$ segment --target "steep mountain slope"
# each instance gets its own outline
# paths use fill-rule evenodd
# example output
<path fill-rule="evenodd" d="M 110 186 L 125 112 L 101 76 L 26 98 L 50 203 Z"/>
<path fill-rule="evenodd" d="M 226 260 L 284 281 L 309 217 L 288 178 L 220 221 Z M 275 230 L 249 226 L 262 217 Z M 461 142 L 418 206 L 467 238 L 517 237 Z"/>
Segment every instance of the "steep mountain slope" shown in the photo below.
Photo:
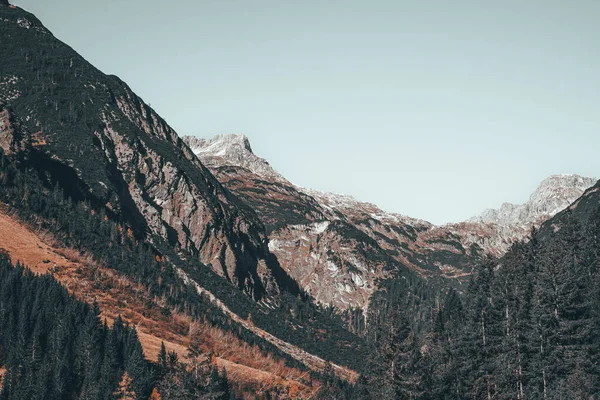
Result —
<path fill-rule="evenodd" d="M 60 184 L 73 199 L 84 199 L 106 209 L 117 218 L 128 222 L 137 237 L 161 237 L 172 245 L 189 251 L 220 274 L 259 300 L 267 292 L 277 292 L 276 280 L 266 263 L 269 255 L 263 225 L 253 212 L 221 186 L 182 142 L 174 131 L 119 78 L 102 74 L 70 48 L 56 39 L 33 15 L 18 8 L 0 7 L 0 56 L 0 100 L 7 104 L 1 111 L 5 121 L 21 121 L 31 138 L 9 137 L 11 128 L 3 127 L 0 140 L 7 151 L 7 144 L 27 149 L 27 162 L 46 175 L 49 185 Z"/>
<path fill-rule="evenodd" d="M 307 387 L 301 382 L 306 382 L 308 373 L 287 367 L 284 362 L 266 355 L 256 347 L 249 346 L 232 335 L 205 322 L 195 321 L 188 315 L 178 313 L 162 300 L 148 295 L 144 287 L 97 263 L 90 256 L 82 256 L 74 249 L 59 247 L 49 232 L 35 232 L 14 216 L 8 215 L 6 207 L 0 206 L 0 254 L 5 254 L 29 268 L 36 274 L 50 274 L 80 300 L 98 306 L 101 318 L 112 322 L 119 317 L 135 328 L 147 359 L 156 361 L 163 342 L 168 351 L 176 352 L 182 361 L 193 362 L 188 355 L 191 337 L 194 331 L 203 332 L 197 345 L 216 354 L 214 361 L 219 367 L 226 369 L 238 394 L 246 390 L 258 391 L 267 382 L 272 382 L 271 386 L 287 393 L 294 386 L 306 398 L 314 388 Z"/>
<path fill-rule="evenodd" d="M 498 257 L 505 253 L 512 244 L 527 237 L 530 231 L 568 205 L 596 180 L 572 175 L 553 176 L 543 181 L 525 205 L 504 205 L 501 210 L 488 210 L 481 216 L 462 223 L 439 226 L 402 215 L 384 212 L 373 204 L 361 202 L 349 196 L 321 192 L 295 186 L 274 170 L 266 161 L 253 153 L 248 139 L 242 135 L 219 135 L 209 140 L 188 136 L 183 139 L 192 150 L 223 184 L 253 208 L 267 227 L 270 249 L 277 257 L 285 271 L 297 280 L 301 286 L 319 301 L 343 309 L 367 306 L 371 293 L 378 288 L 377 280 L 413 274 L 443 286 L 460 285 L 468 279 L 474 265 L 488 255 Z"/>

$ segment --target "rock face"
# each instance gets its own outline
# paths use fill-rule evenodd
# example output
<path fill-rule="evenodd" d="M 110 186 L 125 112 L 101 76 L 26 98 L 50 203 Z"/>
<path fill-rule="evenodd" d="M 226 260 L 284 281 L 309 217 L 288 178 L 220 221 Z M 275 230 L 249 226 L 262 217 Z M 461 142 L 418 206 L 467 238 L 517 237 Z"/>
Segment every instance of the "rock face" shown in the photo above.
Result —
<path fill-rule="evenodd" d="M 567 206 L 582 194 L 596 180 L 572 175 L 553 176 L 544 181 L 532 195 L 530 201 L 522 205 L 505 205 L 499 210 L 488 210 L 481 216 L 462 223 L 436 226 L 425 221 L 383 211 L 373 204 L 361 202 L 349 196 L 321 192 L 295 186 L 280 175 L 263 159 L 254 154 L 247 138 L 242 135 L 220 135 L 208 140 L 188 136 L 183 139 L 201 160 L 223 184 L 255 210 L 267 228 L 270 251 L 277 256 L 282 268 L 319 302 L 344 309 L 367 307 L 370 295 L 377 289 L 379 279 L 397 276 L 416 275 L 443 285 L 460 285 L 466 283 L 474 264 L 487 255 L 502 256 L 514 242 L 527 238 L 532 226 L 537 226 Z"/>
<path fill-rule="evenodd" d="M 249 140 L 245 135 L 239 134 L 232 134 L 230 135 L 218 135 L 210 139 L 205 139 L 192 136 L 186 137 L 186 142 L 195 154 L 201 159 L 205 159 L 208 167 L 218 167 L 222 165 L 234 165 L 238 167 L 244 168 L 253 173 L 260 176 L 273 178 L 278 180 L 285 181 L 285 178 L 275 171 L 266 160 L 255 155 L 252 150 Z M 202 156 L 206 153 L 206 157 Z"/>
<path fill-rule="evenodd" d="M 238 135 L 226 136 L 221 135 L 211 140 L 201 140 L 191 137 L 183 138 L 221 182 L 256 211 L 265 225 L 269 236 L 269 250 L 276 256 L 281 267 L 309 293 L 320 302 L 346 308 L 363 306 L 376 286 L 375 281 L 394 261 L 370 238 L 347 222 L 341 213 L 325 208 L 314 198 L 289 182 L 271 168 L 267 162 L 253 154 L 246 138 Z"/>
<path fill-rule="evenodd" d="M 0 102 L 0 145 L 5 153 L 23 151 L 30 166 L 44 171 L 51 184 L 59 183 L 72 198 L 88 200 L 128 223 L 138 237 L 167 242 L 172 246 L 189 251 L 201 261 L 257 299 L 268 293 L 278 291 L 273 273 L 266 262 L 270 258 L 264 226 L 253 211 L 222 186 L 166 123 L 123 82 L 115 76 L 104 75 L 67 46 L 58 40 L 31 14 L 17 8 L 0 7 Z M 32 132 L 27 149 L 15 147 L 16 139 L 12 127 L 18 119 L 28 132 Z"/>
<path fill-rule="evenodd" d="M 22 122 L 15 118 L 14 113 L 0 100 L 0 155 L 10 155 L 22 151 L 26 143 L 31 141 L 30 136 L 23 125 Z"/>

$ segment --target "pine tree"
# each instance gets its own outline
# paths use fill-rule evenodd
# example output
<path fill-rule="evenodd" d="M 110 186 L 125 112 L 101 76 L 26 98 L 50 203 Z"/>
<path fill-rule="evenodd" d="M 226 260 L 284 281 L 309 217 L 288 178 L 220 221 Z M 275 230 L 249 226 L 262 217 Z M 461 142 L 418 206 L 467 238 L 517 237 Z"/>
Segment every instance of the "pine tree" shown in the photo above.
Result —
<path fill-rule="evenodd" d="M 167 353 L 164 341 L 161 342 L 161 347 L 160 351 L 158 355 L 158 366 L 159 372 L 161 375 L 167 372 Z"/>

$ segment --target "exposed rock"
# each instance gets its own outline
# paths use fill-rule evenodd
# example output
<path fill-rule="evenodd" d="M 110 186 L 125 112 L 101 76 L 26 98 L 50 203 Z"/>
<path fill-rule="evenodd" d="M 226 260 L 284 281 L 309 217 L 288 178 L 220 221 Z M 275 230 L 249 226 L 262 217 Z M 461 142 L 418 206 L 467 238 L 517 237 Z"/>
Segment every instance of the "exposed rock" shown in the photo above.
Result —
<path fill-rule="evenodd" d="M 17 119 L 6 105 L 0 101 L 0 155 L 10 155 L 24 149 L 30 136 L 26 131 L 21 122 Z"/>
<path fill-rule="evenodd" d="M 581 176 L 573 174 L 561 174 L 551 176 L 542 181 L 526 203 L 518 205 L 509 203 L 505 203 L 498 209 L 489 209 L 483 212 L 482 215 L 471 218 L 468 222 L 478 222 L 496 224 L 505 226 L 518 225 L 526 225 L 538 222 L 540 219 L 549 218 L 565 208 L 582 195 L 585 191 L 596 183 L 596 179 Z"/>
<path fill-rule="evenodd" d="M 217 135 L 210 139 L 205 139 L 192 136 L 187 136 L 183 138 L 193 152 L 206 162 L 208 167 L 217 167 L 223 165 L 232 165 L 244 168 L 260 176 L 265 177 L 274 178 L 281 181 L 286 181 L 285 178 L 275 171 L 266 160 L 255 155 L 246 136 L 241 134 L 231 134 L 229 135 Z"/>
<path fill-rule="evenodd" d="M 502 255 L 517 241 L 525 239 L 530 235 L 532 228 L 537 228 L 543 223 L 567 207 L 582 195 L 585 191 L 596 183 L 596 179 L 572 174 L 551 175 L 542 181 L 526 203 L 518 204 L 505 203 L 498 209 L 488 209 L 479 216 L 474 217 L 463 223 L 447 225 L 443 227 L 461 236 L 464 243 L 476 244 L 490 254 L 498 256 Z"/>

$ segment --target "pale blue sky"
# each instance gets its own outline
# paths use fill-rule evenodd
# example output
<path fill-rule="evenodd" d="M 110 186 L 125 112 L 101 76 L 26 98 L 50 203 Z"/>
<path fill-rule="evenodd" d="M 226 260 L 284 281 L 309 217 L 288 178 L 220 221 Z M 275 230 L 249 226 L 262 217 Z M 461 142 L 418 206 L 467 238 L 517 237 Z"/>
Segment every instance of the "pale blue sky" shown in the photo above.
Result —
<path fill-rule="evenodd" d="M 590 176 L 600 176 L 600 1 L 596 0 L 481 0 L 347 1 L 229 0 L 102 0 L 13 0 L 38 16 L 52 32 L 105 72 L 119 75 L 181 134 L 209 136 L 219 133 L 245 133 L 256 152 L 297 185 L 350 194 L 388 210 L 438 222 L 459 221 L 505 201 L 523 202 L 541 179 L 553 173 L 577 173 Z"/>

